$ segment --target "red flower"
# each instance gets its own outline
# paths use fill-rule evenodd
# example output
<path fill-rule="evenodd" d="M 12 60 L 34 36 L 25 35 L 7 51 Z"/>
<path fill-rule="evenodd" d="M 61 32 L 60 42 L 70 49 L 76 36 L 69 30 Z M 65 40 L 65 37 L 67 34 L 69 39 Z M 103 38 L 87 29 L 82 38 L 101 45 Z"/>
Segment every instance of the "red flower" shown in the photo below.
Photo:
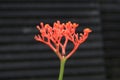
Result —
<path fill-rule="evenodd" d="M 70 21 L 65 24 L 66 23 L 62 23 L 61 25 L 60 21 L 57 21 L 56 23 L 55 21 L 52 28 L 49 24 L 45 24 L 45 26 L 41 21 L 40 26 L 37 26 L 38 31 L 39 29 L 40 34 L 36 35 L 35 34 L 35 38 L 34 36 L 35 40 L 42 42 L 48 45 L 57 55 L 60 59 L 65 58 L 67 59 L 77 50 L 78 46 L 86 40 L 90 32 L 92 32 L 92 30 L 88 28 L 86 28 L 82 31 L 85 33 L 82 34 L 83 33 L 77 34 L 79 33 L 75 33 L 75 31 L 78 26 L 79 25 L 75 23 L 71 23 Z M 72 51 L 66 55 L 65 50 L 66 50 L 66 46 L 69 40 L 70 41 L 74 44 L 74 47 Z M 66 39 L 65 40 L 64 43 L 61 43 L 62 38 Z M 62 50 L 62 52 L 60 52 L 60 51 L 60 46 Z M 80 35 L 80 38 L 79 36 Z"/>

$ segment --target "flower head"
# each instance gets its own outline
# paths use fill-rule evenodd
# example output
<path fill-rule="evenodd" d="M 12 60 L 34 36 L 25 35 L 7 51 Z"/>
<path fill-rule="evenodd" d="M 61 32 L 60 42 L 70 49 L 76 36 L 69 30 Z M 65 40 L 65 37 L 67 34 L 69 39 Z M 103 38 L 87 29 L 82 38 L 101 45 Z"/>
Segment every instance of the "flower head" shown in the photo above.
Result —
<path fill-rule="evenodd" d="M 66 23 L 60 23 L 60 21 L 57 21 L 56 23 L 55 21 L 52 28 L 49 24 L 45 24 L 45 26 L 41 21 L 40 25 L 37 26 L 38 31 L 39 29 L 40 34 L 36 35 L 35 34 L 35 38 L 34 36 L 35 40 L 42 42 L 46 44 L 56 53 L 59 58 L 60 59 L 64 58 L 68 59 L 72 54 L 75 54 L 73 53 L 77 50 L 78 46 L 86 40 L 90 32 L 92 32 L 92 30 L 88 28 L 86 28 L 82 31 L 85 33 L 82 34 L 81 32 L 80 34 L 76 33 L 75 34 L 76 29 L 78 26 L 79 25 L 75 23 L 71 23 L 70 21 Z M 68 41 L 71 41 L 74 45 L 74 47 L 72 51 L 66 55 L 66 48 Z M 64 43 L 61 43 L 62 39 L 63 38 L 65 39 Z M 62 51 L 60 53 L 60 49 L 61 47 Z"/>

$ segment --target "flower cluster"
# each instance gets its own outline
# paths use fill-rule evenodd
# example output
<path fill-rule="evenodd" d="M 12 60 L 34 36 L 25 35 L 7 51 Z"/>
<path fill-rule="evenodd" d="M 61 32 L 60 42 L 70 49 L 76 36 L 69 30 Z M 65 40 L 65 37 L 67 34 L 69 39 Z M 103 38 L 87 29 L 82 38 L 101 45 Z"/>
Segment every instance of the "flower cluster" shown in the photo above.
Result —
<path fill-rule="evenodd" d="M 55 21 L 52 28 L 49 24 L 45 24 L 45 26 L 41 21 L 40 25 L 37 26 L 38 31 L 39 29 L 40 34 L 36 35 L 35 34 L 35 38 L 34 36 L 35 40 L 42 42 L 48 45 L 57 55 L 60 59 L 61 60 L 62 58 L 66 58 L 67 59 L 77 50 L 78 46 L 86 40 L 89 34 L 92 30 L 88 28 L 86 28 L 82 31 L 85 33 L 82 34 L 81 32 L 80 34 L 76 33 L 75 32 L 75 31 L 78 26 L 79 25 L 75 23 L 71 23 L 70 21 L 66 23 L 60 23 L 60 21 L 57 21 L 56 23 Z M 68 41 L 71 41 L 74 45 L 73 51 L 72 49 L 71 52 L 66 55 L 66 53 L 65 52 Z M 62 43 L 62 38 L 66 39 L 65 40 L 64 43 Z M 61 47 L 62 51 L 60 53 L 60 49 Z"/>

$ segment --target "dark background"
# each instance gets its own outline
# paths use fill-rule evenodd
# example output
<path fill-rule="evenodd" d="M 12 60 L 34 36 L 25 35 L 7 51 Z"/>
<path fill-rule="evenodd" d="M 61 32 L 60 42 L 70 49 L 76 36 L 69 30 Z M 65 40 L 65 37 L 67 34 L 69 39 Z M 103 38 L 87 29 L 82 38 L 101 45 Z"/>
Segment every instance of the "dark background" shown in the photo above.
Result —
<path fill-rule="evenodd" d="M 34 40 L 34 35 L 38 33 L 36 27 L 40 22 L 49 23 L 51 26 L 55 21 L 59 20 L 64 23 L 68 21 L 79 23 L 80 25 L 77 30 L 78 33 L 82 32 L 82 30 L 86 27 L 90 27 L 93 31 L 85 43 L 81 45 L 74 55 L 69 59 L 66 65 L 65 71 L 64 80 L 120 80 L 120 56 L 119 51 L 120 53 L 119 46 L 120 40 L 119 36 L 120 30 L 119 24 L 120 26 L 120 1 L 118 0 L 0 0 L 0 80 L 57 80 L 59 71 L 59 60 L 52 50 L 46 45 L 45 45 Z M 67 49 L 68 51 L 72 49 L 72 48 L 71 44 Z"/>

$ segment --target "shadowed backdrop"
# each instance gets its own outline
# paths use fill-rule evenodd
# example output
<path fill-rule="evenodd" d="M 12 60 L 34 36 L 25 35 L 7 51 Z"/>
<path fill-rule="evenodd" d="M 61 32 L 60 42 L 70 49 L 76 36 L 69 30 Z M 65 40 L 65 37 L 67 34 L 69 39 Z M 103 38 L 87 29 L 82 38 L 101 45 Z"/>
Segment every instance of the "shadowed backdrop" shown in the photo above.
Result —
<path fill-rule="evenodd" d="M 79 24 L 79 27 L 78 27 L 76 32 L 80 33 L 86 27 L 90 27 L 93 31 L 88 38 L 86 42 L 79 46 L 79 48 L 76 52 L 67 62 L 65 69 L 64 80 L 118 80 L 120 79 L 119 74 L 120 69 L 119 67 L 120 65 L 118 61 L 120 61 L 118 45 L 120 38 L 118 38 L 118 34 L 120 33 L 120 28 L 115 28 L 120 25 L 119 24 L 120 18 L 119 13 L 120 15 L 120 4 L 119 0 L 105 0 L 107 1 L 101 0 L 102 1 L 96 0 L 71 0 L 67 1 L 61 0 L 10 0 L 12 1 L 6 0 L 0 0 L 0 80 L 57 80 L 59 72 L 59 60 L 58 58 L 52 50 L 46 45 L 42 43 L 38 42 L 34 40 L 34 35 L 39 33 L 38 32 L 35 25 L 37 25 L 41 22 L 47 23 L 51 25 L 58 20 L 65 23 L 69 21 L 74 22 Z M 71 50 L 72 46 L 70 44 L 67 50 Z"/>

